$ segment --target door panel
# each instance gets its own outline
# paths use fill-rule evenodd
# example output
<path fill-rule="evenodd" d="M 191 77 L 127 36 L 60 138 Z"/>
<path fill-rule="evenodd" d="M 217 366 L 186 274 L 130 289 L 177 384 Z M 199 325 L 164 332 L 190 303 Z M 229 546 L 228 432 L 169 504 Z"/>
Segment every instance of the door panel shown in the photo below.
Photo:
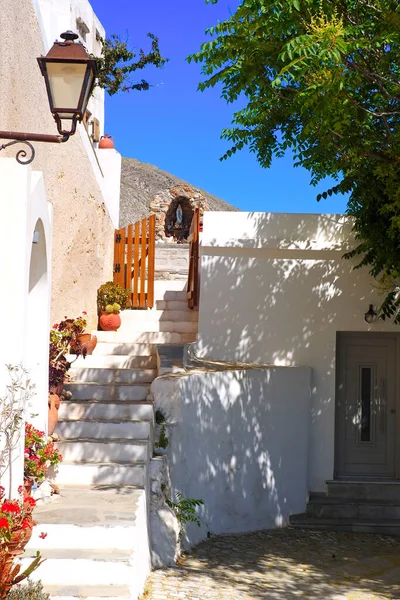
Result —
<path fill-rule="evenodd" d="M 338 336 L 337 384 L 336 403 L 336 476 L 361 475 L 383 477 L 395 477 L 396 366 L 396 340 L 392 337 L 371 337 L 352 334 Z"/>

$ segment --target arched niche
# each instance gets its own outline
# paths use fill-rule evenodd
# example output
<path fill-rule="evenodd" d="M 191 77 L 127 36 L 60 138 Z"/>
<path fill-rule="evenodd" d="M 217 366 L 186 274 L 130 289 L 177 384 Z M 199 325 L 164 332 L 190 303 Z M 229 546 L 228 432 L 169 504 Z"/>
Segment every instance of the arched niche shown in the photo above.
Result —
<path fill-rule="evenodd" d="M 26 358 L 32 381 L 35 385 L 36 391 L 31 412 L 36 413 L 35 424 L 42 429 L 47 429 L 47 417 L 48 373 L 49 334 L 48 315 L 48 290 L 47 253 L 45 231 L 42 220 L 38 219 L 35 225 L 32 240 L 32 246 L 30 259 L 27 310 L 27 327 L 26 344 L 27 354 Z"/>
<path fill-rule="evenodd" d="M 194 211 L 189 198 L 181 196 L 179 196 L 172 201 L 166 214 L 165 221 L 165 233 L 167 237 L 173 237 L 180 241 L 186 240 L 189 234 L 191 224 L 193 219 Z M 177 225 L 177 212 L 179 205 L 182 210 L 182 225 Z"/>

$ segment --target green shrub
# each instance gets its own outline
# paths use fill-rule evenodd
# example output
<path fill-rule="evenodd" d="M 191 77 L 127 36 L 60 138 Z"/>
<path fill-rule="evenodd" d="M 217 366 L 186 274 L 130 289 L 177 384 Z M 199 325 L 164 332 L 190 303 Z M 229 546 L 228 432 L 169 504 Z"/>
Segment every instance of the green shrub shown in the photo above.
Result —
<path fill-rule="evenodd" d="M 50 597 L 48 593 L 44 592 L 43 587 L 41 581 L 34 582 L 28 579 L 26 584 L 13 586 L 8 595 L 6 600 L 50 600 Z"/>
<path fill-rule="evenodd" d="M 119 312 L 119 310 L 123 310 L 129 306 L 130 295 L 130 291 L 122 288 L 119 284 L 110 281 L 98 287 L 97 296 L 97 305 L 99 314 L 107 310 L 107 312 Z"/>

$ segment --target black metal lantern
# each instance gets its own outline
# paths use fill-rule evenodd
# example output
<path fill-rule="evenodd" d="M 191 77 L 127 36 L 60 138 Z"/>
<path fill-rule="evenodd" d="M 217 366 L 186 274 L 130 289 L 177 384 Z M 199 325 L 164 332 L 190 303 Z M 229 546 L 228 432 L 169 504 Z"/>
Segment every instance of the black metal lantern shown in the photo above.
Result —
<path fill-rule="evenodd" d="M 45 79 L 47 92 L 51 111 L 56 122 L 59 135 L 6 131 L 0 131 L 0 139 L 6 139 L 12 141 L 0 145 L 0 151 L 16 144 L 24 144 L 25 148 L 18 151 L 15 159 L 21 164 L 27 165 L 31 163 L 35 156 L 35 150 L 31 142 L 64 143 L 75 133 L 77 123 L 83 119 L 90 96 L 94 87 L 97 74 L 96 60 L 90 57 L 81 43 L 75 43 L 78 35 L 68 30 L 60 36 L 64 41 L 55 43 L 46 56 L 37 59 L 42 73 Z M 63 127 L 62 121 L 70 121 L 69 129 Z M 26 146 L 30 152 L 29 155 Z"/>
<path fill-rule="evenodd" d="M 83 45 L 75 42 L 79 35 L 70 30 L 60 35 L 63 41 L 56 41 L 46 56 L 37 59 L 42 73 L 44 77 L 51 111 L 57 124 L 57 128 L 60 134 L 69 136 L 75 134 L 77 122 L 82 121 L 86 110 L 87 104 L 93 89 L 97 72 L 96 61 L 88 55 Z M 67 128 L 63 126 L 63 121 L 71 121 Z"/>
<path fill-rule="evenodd" d="M 376 320 L 378 316 L 377 312 L 375 311 L 373 303 L 369 305 L 369 310 L 364 314 L 364 318 L 366 322 L 370 324 Z"/>

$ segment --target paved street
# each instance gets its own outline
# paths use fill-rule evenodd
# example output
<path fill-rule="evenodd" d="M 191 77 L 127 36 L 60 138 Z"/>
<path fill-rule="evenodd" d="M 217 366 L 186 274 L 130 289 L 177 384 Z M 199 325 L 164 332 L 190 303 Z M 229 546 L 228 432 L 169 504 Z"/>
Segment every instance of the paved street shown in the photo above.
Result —
<path fill-rule="evenodd" d="M 267 531 L 250 534 L 212 538 L 196 547 L 190 556 L 186 556 L 178 567 L 155 571 L 150 577 L 144 598 L 150 600 L 296 600 L 300 599 L 331 600 L 383 600 L 400 598 L 400 539 L 368 534 L 318 532 L 288 529 Z"/>

